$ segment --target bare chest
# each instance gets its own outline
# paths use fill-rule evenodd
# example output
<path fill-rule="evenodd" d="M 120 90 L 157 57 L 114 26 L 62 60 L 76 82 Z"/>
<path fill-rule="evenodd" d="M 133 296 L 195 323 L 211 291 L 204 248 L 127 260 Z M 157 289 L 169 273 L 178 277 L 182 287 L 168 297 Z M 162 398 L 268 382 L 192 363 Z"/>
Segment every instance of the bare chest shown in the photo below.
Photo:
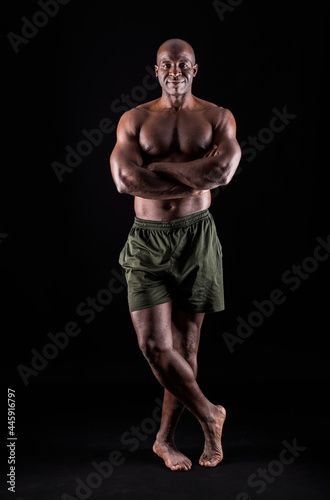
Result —
<path fill-rule="evenodd" d="M 139 139 L 140 145 L 144 153 L 153 157 L 183 156 L 191 158 L 198 157 L 210 147 L 212 142 L 213 132 L 212 126 L 209 120 L 200 112 L 181 112 L 175 113 L 162 111 L 160 112 L 150 112 L 148 116 L 141 127 Z"/>

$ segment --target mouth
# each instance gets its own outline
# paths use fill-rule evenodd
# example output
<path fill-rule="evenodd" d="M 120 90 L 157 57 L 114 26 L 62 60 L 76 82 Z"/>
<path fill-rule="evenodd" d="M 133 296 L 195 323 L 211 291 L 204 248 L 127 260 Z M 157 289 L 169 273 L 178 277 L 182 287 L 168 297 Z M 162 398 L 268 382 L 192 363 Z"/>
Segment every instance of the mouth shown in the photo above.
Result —
<path fill-rule="evenodd" d="M 178 85 L 186 82 L 184 81 L 186 80 L 181 80 L 183 81 L 167 81 L 167 84 Z"/>

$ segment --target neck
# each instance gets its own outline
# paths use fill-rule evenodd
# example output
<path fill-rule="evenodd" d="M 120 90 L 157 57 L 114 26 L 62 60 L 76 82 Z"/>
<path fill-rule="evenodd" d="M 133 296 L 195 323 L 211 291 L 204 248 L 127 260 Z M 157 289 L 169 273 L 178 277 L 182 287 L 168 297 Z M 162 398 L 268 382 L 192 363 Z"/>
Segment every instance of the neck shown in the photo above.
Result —
<path fill-rule="evenodd" d="M 171 108 L 176 111 L 178 111 L 181 109 L 188 108 L 192 106 L 194 98 L 191 92 L 181 95 L 174 95 L 163 92 L 162 97 L 161 95 L 160 103 L 161 107 L 167 108 Z"/>

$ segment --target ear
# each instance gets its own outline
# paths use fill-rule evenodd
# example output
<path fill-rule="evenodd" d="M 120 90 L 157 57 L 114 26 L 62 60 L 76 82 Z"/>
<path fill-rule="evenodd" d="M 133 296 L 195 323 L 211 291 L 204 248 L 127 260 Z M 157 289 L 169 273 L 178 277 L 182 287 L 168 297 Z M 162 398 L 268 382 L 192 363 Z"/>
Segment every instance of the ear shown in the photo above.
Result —
<path fill-rule="evenodd" d="M 194 64 L 196 65 L 193 65 L 193 77 L 195 77 L 197 73 L 198 69 L 198 64 Z"/>
<path fill-rule="evenodd" d="M 155 67 L 155 72 L 157 78 L 158 76 L 158 66 L 157 65 L 153 66 Z"/>

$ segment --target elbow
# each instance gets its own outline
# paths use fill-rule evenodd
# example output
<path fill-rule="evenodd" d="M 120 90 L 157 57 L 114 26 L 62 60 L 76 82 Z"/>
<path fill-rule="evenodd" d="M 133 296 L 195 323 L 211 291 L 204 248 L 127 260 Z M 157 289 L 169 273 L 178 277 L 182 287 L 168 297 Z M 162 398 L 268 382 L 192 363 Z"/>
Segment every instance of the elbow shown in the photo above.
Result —
<path fill-rule="evenodd" d="M 231 163 L 230 163 L 219 172 L 219 186 L 225 186 L 229 184 L 233 177 L 237 168 L 237 166 Z"/>
<path fill-rule="evenodd" d="M 227 185 L 230 181 L 233 175 L 232 169 L 230 163 L 226 164 L 223 162 L 215 161 L 214 167 L 213 168 L 210 173 L 209 179 L 214 185 L 214 187 L 217 187 Z"/>
<path fill-rule="evenodd" d="M 114 183 L 119 194 L 126 194 L 127 192 L 127 175 L 126 170 L 120 163 L 115 153 L 116 152 L 112 152 L 109 163 L 110 163 L 110 170 Z"/>
<path fill-rule="evenodd" d="M 128 186 L 129 182 L 128 177 L 123 170 L 121 172 L 119 169 L 111 168 L 112 176 L 116 187 L 119 194 L 126 194 L 130 191 L 128 191 Z"/>
<path fill-rule="evenodd" d="M 117 190 L 119 194 L 127 194 L 128 192 L 126 187 L 124 183 L 122 182 L 117 182 L 116 184 L 115 182 Z"/>
<path fill-rule="evenodd" d="M 228 171 L 224 171 L 219 177 L 219 186 L 224 186 L 228 185 L 232 177 Z"/>
<path fill-rule="evenodd" d="M 128 183 L 126 179 L 121 177 L 122 178 L 117 179 L 115 182 L 116 187 L 119 194 L 129 194 L 132 189 L 129 188 Z"/>
<path fill-rule="evenodd" d="M 122 170 L 118 176 L 116 177 L 115 182 L 117 189 L 118 193 L 123 194 L 132 194 L 136 192 L 138 186 L 137 181 L 135 176 L 129 171 Z"/>
<path fill-rule="evenodd" d="M 241 150 L 238 146 L 237 152 L 224 162 L 219 156 L 219 159 L 215 157 L 214 175 L 215 179 L 218 183 L 218 186 L 224 186 L 229 184 L 233 177 L 236 171 L 240 161 L 241 157 Z"/>
<path fill-rule="evenodd" d="M 117 191 L 119 194 L 123 194 L 126 192 L 126 188 L 125 184 L 122 179 L 117 175 L 113 175 L 112 173 L 113 180 L 116 187 Z"/>

